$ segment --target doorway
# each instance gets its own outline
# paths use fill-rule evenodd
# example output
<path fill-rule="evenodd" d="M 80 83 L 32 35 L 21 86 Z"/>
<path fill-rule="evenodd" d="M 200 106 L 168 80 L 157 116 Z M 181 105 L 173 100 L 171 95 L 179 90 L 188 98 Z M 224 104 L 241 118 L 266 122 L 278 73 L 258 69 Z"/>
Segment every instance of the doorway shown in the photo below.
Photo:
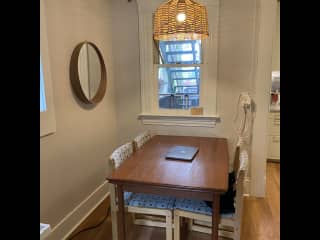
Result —
<path fill-rule="evenodd" d="M 271 82 L 270 95 L 269 109 L 268 118 L 268 145 L 267 162 L 275 162 L 280 163 L 280 0 L 278 0 L 277 3 L 276 26 L 273 41 L 272 67 L 272 71 L 270 75 Z"/>

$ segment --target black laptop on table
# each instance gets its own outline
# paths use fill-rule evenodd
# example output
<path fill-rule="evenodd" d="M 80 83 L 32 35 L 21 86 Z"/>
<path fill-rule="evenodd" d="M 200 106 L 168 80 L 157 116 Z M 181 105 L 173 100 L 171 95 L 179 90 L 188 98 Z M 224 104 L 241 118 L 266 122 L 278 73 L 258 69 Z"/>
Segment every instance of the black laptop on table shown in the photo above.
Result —
<path fill-rule="evenodd" d="M 166 159 L 171 160 L 169 159 L 178 160 L 192 161 L 199 150 L 197 147 L 183 146 L 175 146 L 171 148 L 170 149 L 166 155 Z"/>

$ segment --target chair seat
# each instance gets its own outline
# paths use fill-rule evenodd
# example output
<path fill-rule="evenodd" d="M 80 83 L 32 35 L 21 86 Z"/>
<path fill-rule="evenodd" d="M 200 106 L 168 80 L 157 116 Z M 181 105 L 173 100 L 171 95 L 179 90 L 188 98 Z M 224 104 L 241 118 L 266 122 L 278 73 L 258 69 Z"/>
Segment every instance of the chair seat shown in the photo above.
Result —
<path fill-rule="evenodd" d="M 211 216 L 212 214 L 212 208 L 207 205 L 205 201 L 192 199 L 176 198 L 174 206 L 174 209 L 182 210 L 200 214 L 208 215 Z M 220 214 L 221 217 L 228 218 L 232 218 L 234 215 L 234 213 L 229 213 L 227 214 Z"/>
<path fill-rule="evenodd" d="M 130 206 L 137 207 L 148 208 L 167 209 L 173 209 L 174 205 L 175 198 L 173 197 L 167 196 L 163 196 L 151 194 L 137 193 L 133 193 L 128 205 Z"/>
<path fill-rule="evenodd" d="M 128 205 L 131 198 L 133 194 L 132 192 L 124 192 L 124 201 L 125 205 Z"/>
<path fill-rule="evenodd" d="M 221 219 L 222 218 L 229 219 L 233 219 L 235 217 L 235 213 L 223 213 L 225 214 L 220 214 Z"/>

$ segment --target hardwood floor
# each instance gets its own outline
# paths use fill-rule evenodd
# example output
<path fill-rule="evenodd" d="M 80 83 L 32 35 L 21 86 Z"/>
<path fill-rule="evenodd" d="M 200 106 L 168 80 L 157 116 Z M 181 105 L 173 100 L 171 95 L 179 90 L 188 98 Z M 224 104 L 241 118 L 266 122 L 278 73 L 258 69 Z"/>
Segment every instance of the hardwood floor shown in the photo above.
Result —
<path fill-rule="evenodd" d="M 268 162 L 267 165 L 266 190 L 266 197 L 262 199 L 263 198 L 257 198 L 249 197 L 245 198 L 242 225 L 242 229 L 241 240 L 280 240 L 280 163 L 274 163 Z"/>
<path fill-rule="evenodd" d="M 246 197 L 244 201 L 244 210 L 243 215 L 241 240 L 280 240 L 280 164 L 268 162 L 267 165 L 266 190 L 266 197 L 262 198 Z M 128 224 L 128 240 L 165 240 L 165 229 L 139 226 L 135 226 L 131 224 Z M 111 221 L 110 215 L 108 218 L 97 228 L 80 233 L 73 238 L 69 238 L 69 240 L 112 240 Z M 185 227 L 181 239 L 186 240 L 206 240 L 210 239 L 210 235 L 193 232 L 188 232 Z M 95 214 L 97 219 L 101 219 L 104 213 L 100 208 L 100 218 L 98 213 Z M 225 240 L 227 238 L 218 238 L 221 240 Z"/>

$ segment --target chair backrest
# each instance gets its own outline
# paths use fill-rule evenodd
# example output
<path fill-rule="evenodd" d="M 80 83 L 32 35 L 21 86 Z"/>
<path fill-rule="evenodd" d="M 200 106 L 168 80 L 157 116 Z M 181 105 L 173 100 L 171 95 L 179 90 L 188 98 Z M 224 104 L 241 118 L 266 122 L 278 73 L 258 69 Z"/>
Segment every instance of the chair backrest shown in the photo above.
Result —
<path fill-rule="evenodd" d="M 142 147 L 145 143 L 151 139 L 151 135 L 149 131 L 144 131 L 146 132 L 141 133 L 137 136 L 134 138 L 133 143 L 134 147 L 134 151 L 136 151 Z"/>
<path fill-rule="evenodd" d="M 244 180 L 248 170 L 248 163 L 249 159 L 248 158 L 248 154 L 246 150 L 242 150 L 238 149 L 239 153 L 238 161 L 239 163 L 237 171 L 235 171 L 236 176 L 235 174 L 236 181 L 235 186 L 236 184 L 236 195 L 234 200 L 235 206 L 235 214 L 236 224 L 240 232 L 241 227 L 241 223 L 243 206 Z"/>
<path fill-rule="evenodd" d="M 122 145 L 113 151 L 113 152 L 110 157 L 110 160 L 114 168 L 118 168 L 123 162 L 124 161 L 132 155 L 133 151 L 133 144 L 130 142 L 127 143 Z"/>
<path fill-rule="evenodd" d="M 236 176 L 238 171 L 239 170 L 240 164 L 240 146 L 236 146 L 235 154 L 234 157 L 233 166 L 233 170 L 235 174 Z"/>

